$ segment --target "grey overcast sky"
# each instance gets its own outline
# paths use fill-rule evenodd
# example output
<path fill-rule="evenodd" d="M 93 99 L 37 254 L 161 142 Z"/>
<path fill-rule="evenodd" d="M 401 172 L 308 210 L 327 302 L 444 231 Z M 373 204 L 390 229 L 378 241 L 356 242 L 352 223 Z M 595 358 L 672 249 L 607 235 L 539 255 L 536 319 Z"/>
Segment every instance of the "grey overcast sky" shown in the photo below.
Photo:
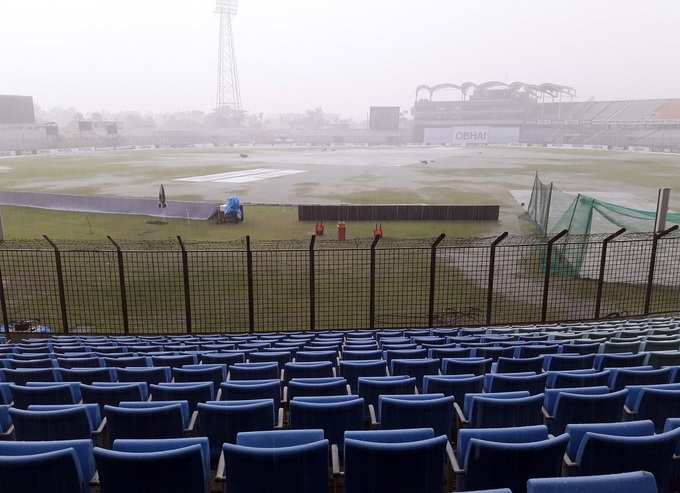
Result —
<path fill-rule="evenodd" d="M 295 112 L 318 106 L 346 116 L 363 117 L 370 105 L 399 105 L 410 109 L 417 84 L 493 80 L 564 83 L 576 87 L 579 99 L 680 97 L 680 0 L 483 0 L 241 0 L 235 23 L 236 44 L 244 106 L 248 111 L 270 113 Z M 214 106 L 216 78 L 217 20 L 212 0 L 0 0 L 0 93 L 33 95 L 40 106 L 75 106 L 84 111 L 108 110 L 175 111 L 192 109 L 209 110 Z"/>

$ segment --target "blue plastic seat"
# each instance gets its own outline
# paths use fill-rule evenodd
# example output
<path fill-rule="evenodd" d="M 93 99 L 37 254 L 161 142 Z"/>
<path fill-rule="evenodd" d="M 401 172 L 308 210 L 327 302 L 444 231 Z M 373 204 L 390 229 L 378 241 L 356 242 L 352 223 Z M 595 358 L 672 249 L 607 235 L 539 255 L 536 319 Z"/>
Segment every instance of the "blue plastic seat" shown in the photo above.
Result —
<path fill-rule="evenodd" d="M 439 375 L 440 362 L 438 359 L 422 358 L 420 359 L 393 359 L 390 364 L 390 373 L 395 376 L 400 375 L 412 377 L 416 378 L 416 387 L 420 390 L 422 389 L 423 377 L 426 375 Z"/>
<path fill-rule="evenodd" d="M 475 350 L 475 357 L 490 358 L 495 362 L 501 357 L 512 358 L 515 351 L 515 347 L 477 347 Z"/>
<path fill-rule="evenodd" d="M 533 359 L 537 357 L 541 357 L 546 355 L 559 353 L 561 346 L 558 344 L 534 344 L 532 345 L 528 345 L 518 346 L 515 352 L 514 357 L 522 359 Z"/>
<path fill-rule="evenodd" d="M 578 474 L 588 475 L 609 474 L 628 472 L 643 470 L 653 474 L 660 492 L 670 491 L 670 485 L 672 477 L 672 461 L 674 453 L 680 440 L 680 428 L 668 432 L 650 436 L 614 436 L 588 432 L 582 440 L 576 456 L 575 465 Z"/>
<path fill-rule="evenodd" d="M 562 392 L 558 394 L 555 403 L 553 416 L 546 420 L 550 431 L 553 435 L 562 434 L 568 424 L 620 422 L 623 414 L 623 407 L 628 391 L 624 389 L 616 392 L 599 394 L 590 394 Z"/>
<path fill-rule="evenodd" d="M 276 432 L 250 433 L 240 433 L 238 444 L 225 443 L 222 449 L 225 458 L 226 474 L 225 491 L 232 493 L 268 493 L 274 491 L 290 493 L 326 493 L 328 489 L 328 470 L 329 442 L 323 438 L 320 430 L 287 430 Z M 252 438 L 245 438 L 241 441 L 243 435 L 259 435 Z M 268 439 L 267 434 L 273 435 Z"/>
<path fill-rule="evenodd" d="M 326 361 L 331 362 L 333 366 L 337 365 L 338 348 L 337 346 L 332 349 L 322 349 L 318 345 L 305 350 L 296 352 L 295 359 L 296 362 L 319 362 Z"/>
<path fill-rule="evenodd" d="M 380 395 L 379 399 L 376 419 L 382 429 L 432 428 L 436 436 L 444 435 L 450 437 L 454 420 L 454 398 L 445 396 L 441 394 L 412 394 L 408 395 Z"/>
<path fill-rule="evenodd" d="M 509 373 L 528 372 L 532 372 L 539 375 L 543 371 L 544 357 L 542 356 L 535 356 L 537 357 L 525 358 L 512 358 L 500 357 L 496 363 L 495 370 L 498 373 Z"/>
<path fill-rule="evenodd" d="M 169 383 L 172 379 L 171 367 L 127 367 L 116 369 L 118 381 L 122 383 L 137 382 L 143 382 L 150 384 Z"/>
<path fill-rule="evenodd" d="M 485 428 L 518 427 L 536 425 L 543 423 L 541 410 L 543 399 L 543 394 L 520 397 L 511 394 L 521 394 L 521 392 L 500 393 L 475 395 L 468 394 L 465 399 L 466 420 L 459 414 L 460 423 L 473 428 Z"/>
<path fill-rule="evenodd" d="M 223 443 L 235 443 L 238 433 L 246 431 L 258 431 L 273 430 L 276 424 L 277 414 L 272 398 L 246 401 L 214 401 L 199 404 L 197 427 L 200 434 L 208 437 L 210 444 L 210 455 L 212 464 L 216 465 Z"/>
<path fill-rule="evenodd" d="M 453 396 L 457 402 L 463 402 L 467 393 L 480 393 L 483 391 L 484 375 L 477 376 L 471 375 L 440 375 L 438 376 L 425 376 L 423 380 L 423 393 L 441 393 L 447 396 Z"/>
<path fill-rule="evenodd" d="M 196 411 L 198 403 L 204 403 L 215 399 L 215 394 L 214 387 L 212 382 L 201 382 L 193 383 L 161 383 L 157 385 L 153 384 L 149 386 L 152 400 L 163 401 L 169 401 L 178 400 L 187 401 L 191 412 Z"/>
<path fill-rule="evenodd" d="M 148 390 L 146 384 L 134 383 L 124 383 L 115 385 L 91 385 L 81 384 L 80 389 L 84 403 L 95 403 L 99 405 L 101 410 L 107 405 L 116 406 L 122 401 L 137 401 L 146 400 Z"/>
<path fill-rule="evenodd" d="M 151 356 L 152 366 L 167 366 L 173 368 L 181 367 L 185 365 L 192 365 L 197 364 L 197 356 L 185 354 L 186 355 L 169 355 Z"/>
<path fill-rule="evenodd" d="M 455 453 L 459 469 L 465 470 L 468 448 L 472 438 L 488 441 L 503 443 L 527 443 L 540 442 L 548 439 L 549 435 L 547 427 L 543 425 L 534 425 L 525 427 L 476 429 L 468 428 L 459 430 Z"/>
<path fill-rule="evenodd" d="M 19 409 L 26 409 L 32 404 L 76 404 L 79 400 L 75 394 L 72 386 L 68 384 L 57 384 L 46 386 L 31 386 L 9 385 L 10 391 L 13 398 L 13 406 Z"/>
<path fill-rule="evenodd" d="M 469 490 L 491 488 L 508 487 L 514 492 L 522 492 L 526 490 L 526 483 L 530 478 L 552 477 L 560 475 L 562 466 L 562 458 L 568 442 L 568 436 L 564 435 L 556 438 L 549 438 L 541 441 L 519 442 L 519 440 L 501 442 L 499 438 L 493 437 L 479 438 L 471 436 L 467 445 L 466 457 L 463 472 L 459 486 Z"/>
<path fill-rule="evenodd" d="M 629 354 L 624 353 L 620 354 L 599 354 L 595 355 L 594 364 L 594 368 L 599 371 L 609 368 L 616 368 L 635 367 L 644 365 L 647 355 L 643 353 L 635 354 Z"/>
<path fill-rule="evenodd" d="M 119 452 L 136 453 L 141 453 L 158 452 L 176 450 L 184 448 L 188 446 L 197 445 L 200 447 L 204 473 L 205 484 L 209 486 L 211 479 L 209 448 L 208 438 L 204 437 L 186 437 L 184 438 L 156 439 L 118 439 L 113 443 L 112 450 Z"/>
<path fill-rule="evenodd" d="M 655 388 L 643 388 L 639 392 L 637 398 L 632 407 L 627 413 L 630 419 L 641 420 L 649 419 L 654 423 L 656 431 L 660 433 L 663 429 L 667 418 L 671 418 L 680 417 L 680 390 L 674 390 Z"/>
<path fill-rule="evenodd" d="M 357 360 L 361 361 L 372 360 L 382 360 L 382 351 L 377 349 L 364 349 L 360 350 L 356 349 L 345 349 L 342 353 L 342 360 L 346 362 L 347 361 L 352 361 Z"/>
<path fill-rule="evenodd" d="M 442 358 L 442 374 L 448 375 L 465 374 L 483 375 L 491 372 L 491 368 L 493 361 L 491 358 L 475 358 Z"/>
<path fill-rule="evenodd" d="M 133 439 L 137 438 L 142 439 L 178 438 L 184 435 L 184 420 L 181 405 L 177 403 L 154 407 L 135 408 L 129 407 L 104 406 L 104 414 L 107 420 L 107 433 L 111 443 L 120 438 Z"/>
<path fill-rule="evenodd" d="M 245 353 L 241 352 L 228 352 L 220 351 L 222 352 L 210 353 L 202 353 L 199 358 L 201 364 L 224 364 L 228 367 L 236 363 L 245 363 Z"/>
<path fill-rule="evenodd" d="M 274 362 L 268 362 L 266 363 L 240 363 L 234 364 L 229 367 L 229 380 L 255 380 L 276 379 L 280 379 L 280 372 L 278 363 Z"/>
<path fill-rule="evenodd" d="M 43 441 L 89 439 L 93 438 L 93 434 L 99 424 L 94 422 L 86 407 L 82 405 L 73 405 L 58 409 L 54 409 L 50 406 L 46 410 L 44 406 L 31 406 L 32 409 L 27 410 L 11 408 L 9 412 L 14 428 L 15 439 L 21 441 Z"/>
<path fill-rule="evenodd" d="M 363 428 L 364 400 L 351 394 L 343 396 L 305 397 L 297 397 L 290 402 L 290 427 L 294 429 L 323 429 L 325 438 L 332 444 L 337 445 L 342 453 L 345 432 L 349 430 L 359 430 Z"/>
<path fill-rule="evenodd" d="M 366 441 L 346 436 L 344 446 L 345 482 L 345 492 L 350 493 L 385 493 L 397 491 L 404 491 L 428 493 L 441 493 L 444 481 L 444 465 L 445 449 L 448 441 L 445 435 L 416 441 L 394 442 Z"/>
<path fill-rule="evenodd" d="M 609 383 L 610 390 L 620 390 L 630 385 L 646 385 L 665 384 L 670 383 L 673 368 L 655 369 L 647 369 L 649 370 L 643 370 L 620 368 L 610 370 L 611 373 Z"/>
<path fill-rule="evenodd" d="M 573 394 L 583 394 L 590 395 L 605 394 L 609 393 L 609 388 L 606 386 L 599 386 L 595 387 L 583 387 L 567 388 L 545 389 L 543 407 L 547 416 L 552 417 L 555 411 L 555 404 L 560 393 L 565 392 Z"/>
<path fill-rule="evenodd" d="M 493 373 L 485 375 L 485 392 L 509 392 L 526 390 L 532 395 L 540 394 L 544 392 L 548 375 L 544 373 L 538 374 L 512 374 Z"/>
<path fill-rule="evenodd" d="M 94 454 L 100 481 L 102 493 L 145 493 L 154 491 L 192 493 L 205 493 L 207 489 L 202 448 L 200 444 L 195 444 L 173 450 L 153 452 L 125 452 L 94 448 Z"/>
<path fill-rule="evenodd" d="M 575 371 L 553 372 L 549 372 L 546 384 L 546 388 L 562 388 L 585 387 L 608 386 L 610 371 L 608 370 L 594 372 L 587 370 L 579 371 Z"/>
<path fill-rule="evenodd" d="M 273 399 L 276 410 L 280 407 L 282 398 L 282 386 L 281 381 L 277 379 L 271 380 L 231 380 L 223 383 L 220 387 L 220 396 L 218 400 L 228 401 L 239 400 Z"/>
<path fill-rule="evenodd" d="M 284 370 L 284 381 L 288 383 L 291 379 L 304 378 L 319 378 L 334 377 L 333 368 L 334 365 L 331 362 L 325 361 L 319 362 L 291 362 L 285 363 Z"/>
<path fill-rule="evenodd" d="M 657 493 L 657 487 L 654 477 L 651 473 L 643 471 L 616 474 L 574 477 L 563 477 L 530 479 L 527 483 L 527 493 L 607 493 L 611 492 L 624 493 Z"/>
<path fill-rule="evenodd" d="M 392 359 L 420 359 L 427 358 L 427 349 L 389 349 L 383 351 L 383 359 L 390 365 Z"/>
<path fill-rule="evenodd" d="M 625 403 L 628 412 L 635 407 L 641 390 L 646 388 L 651 389 L 679 390 L 680 390 L 680 383 L 671 383 L 669 384 L 643 385 L 632 385 L 625 387 L 629 392 Z"/>
<path fill-rule="evenodd" d="M 0 482 L 2 486 L 2 491 L 8 493 L 22 493 L 30 491 L 47 491 L 61 493 L 80 493 L 88 491 L 79 466 L 76 453 L 72 448 L 21 456 L 0 456 Z"/>
<path fill-rule="evenodd" d="M 201 365 L 186 365 L 180 368 L 176 367 L 172 369 L 175 382 L 189 383 L 190 382 L 212 382 L 215 389 L 219 388 L 220 384 L 226 380 L 227 376 L 227 369 L 226 365 L 220 364 L 211 364 L 209 365 L 203 364 Z"/>
<path fill-rule="evenodd" d="M 56 368 L 40 368 L 34 369 L 30 368 L 12 369 L 5 368 L 0 370 L 0 375 L 4 376 L 4 381 L 20 385 L 25 386 L 27 382 L 60 382 L 60 374 Z"/>
<path fill-rule="evenodd" d="M 647 419 L 642 421 L 636 421 L 613 423 L 570 424 L 566 427 L 565 432 L 570 438 L 565 457 L 570 461 L 575 461 L 577 453 L 586 434 L 589 433 L 603 434 L 611 436 L 650 436 L 654 434 L 654 424 Z"/>
<path fill-rule="evenodd" d="M 163 407 L 171 405 L 179 405 L 180 409 L 183 426 L 185 430 L 189 428 L 191 423 L 192 414 L 190 410 L 188 401 L 184 400 L 175 400 L 171 401 L 120 401 L 118 408 L 142 409 L 146 409 Z"/>
<path fill-rule="evenodd" d="M 56 368 L 56 362 L 54 358 L 48 357 L 33 359 L 10 359 L 6 360 L 6 364 L 8 368 L 17 369 Z"/>
<path fill-rule="evenodd" d="M 92 356 L 93 357 L 61 357 L 57 358 L 57 363 L 59 367 L 64 369 L 77 368 L 98 368 L 102 366 L 100 358 Z"/>
<path fill-rule="evenodd" d="M 102 363 L 105 367 L 114 368 L 136 368 L 156 366 L 164 366 L 162 365 L 152 365 L 151 358 L 144 356 L 134 356 L 130 357 L 124 357 L 120 358 L 112 357 L 105 357 L 101 358 Z"/>
<path fill-rule="evenodd" d="M 544 356 L 544 369 L 547 371 L 561 371 L 587 369 L 593 369 L 595 354 L 586 354 L 582 355 L 578 354 L 553 354 Z"/>
<path fill-rule="evenodd" d="M 292 360 L 292 353 L 289 351 L 283 351 L 279 349 L 275 351 L 269 351 L 253 352 L 248 355 L 248 359 L 250 363 L 256 363 L 275 362 L 278 364 L 278 368 L 283 368 L 285 364 Z"/>
<path fill-rule="evenodd" d="M 308 397 L 321 396 L 328 396 L 347 395 L 347 381 L 341 377 L 328 377 L 324 378 L 297 378 L 290 381 L 286 388 L 288 402 L 297 397 L 310 396 Z"/>
<path fill-rule="evenodd" d="M 112 382 L 116 381 L 116 374 L 115 370 L 108 368 L 74 368 L 70 369 L 60 369 L 61 380 L 65 382 L 77 382 L 91 385 L 94 382 Z"/>
<path fill-rule="evenodd" d="M 468 348 L 462 348 L 456 347 L 455 343 L 452 347 L 433 347 L 428 350 L 428 357 L 436 359 L 451 358 L 467 358 L 471 357 L 472 353 L 472 349 Z"/>
<path fill-rule="evenodd" d="M 410 394 L 415 393 L 416 389 L 416 379 L 403 376 L 387 376 L 385 377 L 360 377 L 358 380 L 358 390 L 357 394 L 364 399 L 365 409 L 366 416 L 368 413 L 369 405 L 377 406 L 379 395 L 391 395 Z"/>
<path fill-rule="evenodd" d="M 67 409 L 84 409 L 88 416 L 91 429 L 94 433 L 99 428 L 102 423 L 102 414 L 98 404 L 61 404 L 59 405 L 30 405 L 28 409 L 30 411 L 53 411 Z"/>
<path fill-rule="evenodd" d="M 339 366 L 339 375 L 346 379 L 353 394 L 358 391 L 358 381 L 359 377 L 379 377 L 387 375 L 387 363 L 381 359 L 377 359 L 375 360 L 364 360 L 340 361 Z"/>
<path fill-rule="evenodd" d="M 562 345 L 562 353 L 573 353 L 581 355 L 594 355 L 598 353 L 600 348 L 600 343 L 566 343 Z"/>
<path fill-rule="evenodd" d="M 81 440 L 39 441 L 0 441 L 0 458 L 6 460 L 12 457 L 23 457 L 57 451 L 74 451 L 77 463 L 77 467 L 81 473 L 82 490 L 74 490 L 89 492 L 89 482 L 95 474 L 95 465 L 93 455 L 93 447 L 91 439 Z M 56 483 L 47 485 L 43 484 L 41 478 L 50 478 L 50 474 L 43 475 L 43 471 L 39 466 L 38 469 L 25 472 L 38 477 L 28 479 L 17 471 L 12 473 L 5 469 L 0 474 L 0 486 L 3 491 L 14 491 L 24 493 L 35 491 L 59 491 L 70 492 L 69 488 L 60 491 L 57 477 L 51 478 Z M 10 487 L 16 479 L 20 482 L 14 488 Z"/>

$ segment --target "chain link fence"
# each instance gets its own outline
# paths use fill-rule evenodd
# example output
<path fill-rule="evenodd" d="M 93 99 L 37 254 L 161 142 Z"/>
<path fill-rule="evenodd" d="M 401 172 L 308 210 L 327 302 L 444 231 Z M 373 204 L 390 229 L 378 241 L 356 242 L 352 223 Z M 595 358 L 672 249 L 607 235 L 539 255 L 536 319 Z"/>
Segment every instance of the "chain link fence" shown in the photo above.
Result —
<path fill-rule="evenodd" d="M 372 239 L 337 241 L 313 237 L 307 241 L 266 241 L 198 242 L 192 241 L 140 242 L 108 240 L 81 242 L 42 240 L 0 242 L 0 323 L 8 328 L 23 322 L 48 326 L 53 333 L 114 334 L 166 334 L 372 328 L 435 327 L 541 323 L 680 312 L 680 236 L 673 229 L 659 234 L 630 234 L 620 231 L 612 235 L 537 237 L 502 235 L 496 238 L 451 239 L 443 237 L 416 240 Z M 566 263 L 577 255 L 581 260 L 577 268 Z"/>

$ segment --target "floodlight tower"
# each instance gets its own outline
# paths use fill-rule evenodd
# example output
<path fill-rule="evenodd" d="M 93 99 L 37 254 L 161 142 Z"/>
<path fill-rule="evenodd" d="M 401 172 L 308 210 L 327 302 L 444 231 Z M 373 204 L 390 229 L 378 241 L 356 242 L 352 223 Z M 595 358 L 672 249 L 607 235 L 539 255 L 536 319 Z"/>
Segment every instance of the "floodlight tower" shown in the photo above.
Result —
<path fill-rule="evenodd" d="M 238 0 L 216 0 L 216 12 L 219 16 L 218 78 L 217 99 L 217 111 L 222 112 L 226 111 L 241 112 L 242 108 L 234 43 L 234 39 L 232 27 L 232 19 L 237 14 L 238 6 Z"/>

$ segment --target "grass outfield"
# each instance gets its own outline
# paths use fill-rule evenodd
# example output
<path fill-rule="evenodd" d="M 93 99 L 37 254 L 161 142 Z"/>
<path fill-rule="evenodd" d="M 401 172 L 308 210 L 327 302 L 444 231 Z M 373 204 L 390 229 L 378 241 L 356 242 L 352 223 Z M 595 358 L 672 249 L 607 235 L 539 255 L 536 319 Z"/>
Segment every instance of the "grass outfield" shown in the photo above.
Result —
<path fill-rule="evenodd" d="M 160 219 L 145 216 L 66 212 L 16 207 L 0 207 L 6 239 L 33 239 L 46 235 L 54 239 L 87 240 L 101 239 L 109 235 L 115 238 L 133 240 L 158 240 L 174 238 L 178 235 L 191 240 L 209 240 L 213 241 L 238 239 L 247 235 L 260 240 L 287 239 L 300 239 L 309 237 L 314 232 L 314 223 L 298 221 L 296 207 L 270 206 L 246 206 L 245 211 L 246 220 L 239 224 L 216 225 L 208 221 L 170 219 L 161 225 L 151 223 Z M 528 233 L 532 231 L 532 226 L 524 221 L 508 224 L 503 222 L 437 221 L 391 221 L 382 223 L 386 238 L 421 238 L 434 237 L 444 232 L 449 237 L 487 236 L 497 234 L 505 230 L 512 231 L 518 227 Z M 372 236 L 374 222 L 349 222 L 347 226 L 348 238 L 366 238 Z M 326 223 L 327 236 L 336 237 L 336 223 Z"/>

